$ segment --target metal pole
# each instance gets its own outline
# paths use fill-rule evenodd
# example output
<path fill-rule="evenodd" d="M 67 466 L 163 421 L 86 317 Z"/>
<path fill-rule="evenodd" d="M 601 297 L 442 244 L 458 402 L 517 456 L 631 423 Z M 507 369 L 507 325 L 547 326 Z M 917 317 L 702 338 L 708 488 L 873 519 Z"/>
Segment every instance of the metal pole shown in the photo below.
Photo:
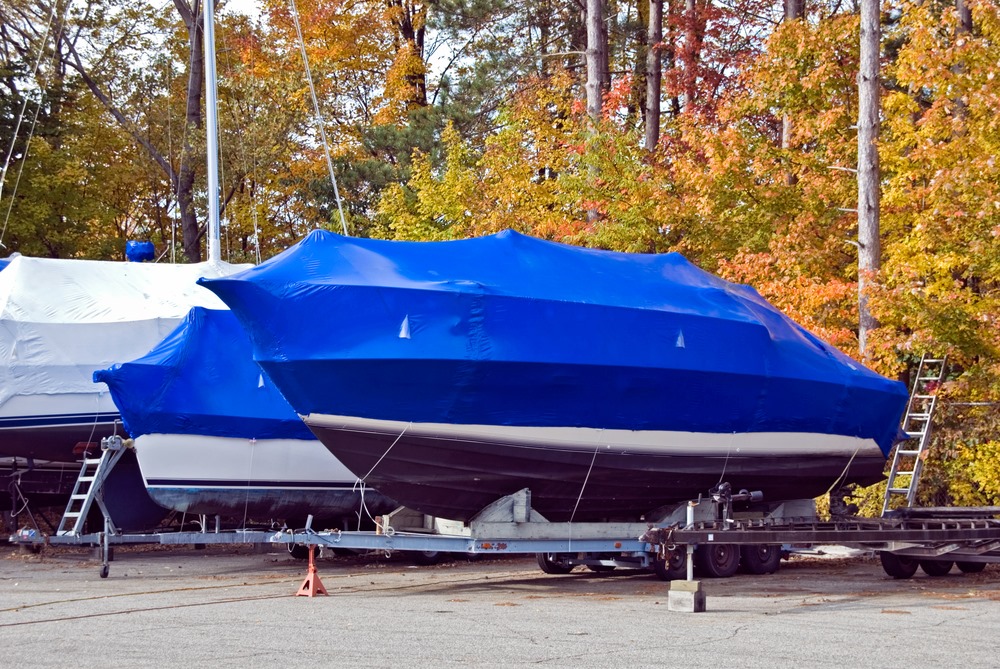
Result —
<path fill-rule="evenodd" d="M 693 544 L 687 544 L 686 549 L 686 581 L 694 581 L 694 571 L 693 558 L 694 548 Z M 693 501 L 689 501 L 686 512 L 686 529 L 692 529 L 694 522 L 694 508 L 697 503 Z"/>
<path fill-rule="evenodd" d="M 217 86 L 216 77 L 217 73 L 214 37 L 214 0 L 203 0 L 203 33 L 205 66 L 206 100 L 207 175 L 208 211 L 208 255 L 210 263 L 220 262 L 220 241 L 218 155 Z"/>

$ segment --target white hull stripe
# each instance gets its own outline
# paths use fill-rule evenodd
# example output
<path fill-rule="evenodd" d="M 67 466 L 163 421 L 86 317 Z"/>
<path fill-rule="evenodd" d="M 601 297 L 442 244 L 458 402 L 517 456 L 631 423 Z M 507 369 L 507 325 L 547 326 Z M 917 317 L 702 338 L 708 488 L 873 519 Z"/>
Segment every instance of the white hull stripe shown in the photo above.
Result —
<path fill-rule="evenodd" d="M 353 486 L 357 478 L 317 440 L 277 439 L 252 440 L 212 436 L 179 434 L 146 434 L 135 439 L 135 450 L 146 486 L 195 487 L 228 487 L 233 486 L 278 487 L 285 488 L 325 486 L 336 489 Z"/>
<path fill-rule="evenodd" d="M 592 453 L 597 448 L 600 452 L 668 456 L 741 457 L 775 456 L 780 457 L 809 456 L 884 457 L 874 440 L 831 434 L 795 432 L 727 433 L 700 433 L 675 431 L 629 430 L 569 427 L 537 427 L 427 423 L 414 423 L 319 414 L 302 416 L 307 425 L 340 431 L 384 434 L 393 439 L 401 435 L 439 440 L 490 443 L 507 443 L 521 447 L 544 448 Z"/>
<path fill-rule="evenodd" d="M 258 481 L 214 480 L 210 481 L 195 479 L 147 479 L 147 488 L 152 489 L 216 490 L 234 490 L 238 491 L 255 490 L 278 490 L 287 491 L 296 490 L 326 492 L 349 492 L 355 489 L 354 483 L 350 481 L 340 482 L 318 481 L 314 482 L 292 481 Z"/>

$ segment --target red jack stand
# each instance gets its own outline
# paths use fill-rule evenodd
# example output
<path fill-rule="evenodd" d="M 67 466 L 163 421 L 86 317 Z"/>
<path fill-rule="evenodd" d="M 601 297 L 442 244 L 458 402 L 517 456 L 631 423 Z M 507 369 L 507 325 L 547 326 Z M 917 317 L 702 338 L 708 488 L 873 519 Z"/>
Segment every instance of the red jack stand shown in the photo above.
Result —
<path fill-rule="evenodd" d="M 295 596 L 304 596 L 313 597 L 317 595 L 328 595 L 327 591 L 320 580 L 314 560 L 315 549 L 316 545 L 309 545 L 309 557 L 308 574 Z"/>

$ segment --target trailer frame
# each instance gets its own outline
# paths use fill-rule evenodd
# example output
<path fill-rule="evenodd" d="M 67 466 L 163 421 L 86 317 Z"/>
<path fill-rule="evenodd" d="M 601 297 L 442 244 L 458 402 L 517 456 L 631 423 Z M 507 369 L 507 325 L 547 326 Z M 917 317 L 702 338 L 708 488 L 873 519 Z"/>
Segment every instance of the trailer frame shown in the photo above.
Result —
<path fill-rule="evenodd" d="M 379 517 L 375 531 L 314 530 L 309 519 L 305 528 L 270 530 L 249 529 L 221 530 L 218 523 L 212 531 L 202 522 L 202 530 L 123 534 L 107 523 L 103 532 L 49 536 L 25 530 L 10 539 L 25 545 L 80 546 L 100 547 L 102 556 L 101 577 L 108 577 L 113 546 L 132 544 L 275 544 L 389 552 L 399 551 L 454 553 L 474 555 L 537 554 L 541 568 L 550 573 L 564 573 L 581 564 L 597 570 L 615 567 L 652 568 L 661 578 L 693 580 L 693 552 L 723 546 L 804 547 L 822 545 L 837 545 L 874 551 L 914 563 L 953 561 L 968 565 L 1000 562 L 1000 507 L 947 507 L 899 509 L 882 518 L 841 517 L 822 522 L 804 511 L 811 499 L 766 505 L 759 493 L 736 492 L 723 483 L 704 497 L 678 506 L 658 522 L 580 523 L 548 522 L 530 507 L 530 490 L 523 490 L 495 502 L 467 525 L 402 510 Z M 883 557 L 883 568 L 895 578 L 905 578 L 895 564 L 887 566 Z"/>

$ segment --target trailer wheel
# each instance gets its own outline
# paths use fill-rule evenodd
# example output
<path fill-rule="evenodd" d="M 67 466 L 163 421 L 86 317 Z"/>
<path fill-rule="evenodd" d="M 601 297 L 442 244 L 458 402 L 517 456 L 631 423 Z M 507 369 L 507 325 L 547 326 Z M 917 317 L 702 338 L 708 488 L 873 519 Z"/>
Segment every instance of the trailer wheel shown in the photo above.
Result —
<path fill-rule="evenodd" d="M 920 560 L 919 564 L 922 571 L 929 576 L 936 577 L 946 576 L 951 570 L 953 563 L 952 561 L 934 560 Z"/>
<path fill-rule="evenodd" d="M 410 558 L 416 565 L 423 566 L 430 566 L 435 565 L 443 561 L 445 556 L 441 551 L 428 550 L 430 551 L 407 551 L 407 553 Z"/>
<path fill-rule="evenodd" d="M 666 559 L 662 559 L 658 557 L 653 561 L 653 571 L 660 580 L 667 581 L 684 579 L 686 576 L 686 551 L 675 549 L 667 553 Z"/>
<path fill-rule="evenodd" d="M 740 553 L 743 567 L 747 572 L 758 575 L 774 573 L 778 570 L 781 558 L 781 546 L 769 544 L 758 544 L 740 546 Z"/>
<path fill-rule="evenodd" d="M 987 563 L 979 562 L 972 562 L 958 561 L 956 564 L 961 572 L 966 574 L 979 573 L 983 571 Z"/>
<path fill-rule="evenodd" d="M 912 558 L 898 555 L 885 551 L 880 551 L 879 555 L 881 563 L 886 574 L 895 579 L 908 579 L 914 575 L 918 566 L 918 561 Z"/>
<path fill-rule="evenodd" d="M 695 560 L 701 574 L 709 578 L 726 578 L 735 574 L 739 566 L 740 552 L 738 545 L 718 544 L 701 544 L 695 552 Z"/>
<path fill-rule="evenodd" d="M 538 565 L 544 573 L 555 575 L 564 575 L 570 573 L 575 566 L 564 563 L 561 559 L 559 554 L 549 553 L 538 553 L 537 556 Z"/>

